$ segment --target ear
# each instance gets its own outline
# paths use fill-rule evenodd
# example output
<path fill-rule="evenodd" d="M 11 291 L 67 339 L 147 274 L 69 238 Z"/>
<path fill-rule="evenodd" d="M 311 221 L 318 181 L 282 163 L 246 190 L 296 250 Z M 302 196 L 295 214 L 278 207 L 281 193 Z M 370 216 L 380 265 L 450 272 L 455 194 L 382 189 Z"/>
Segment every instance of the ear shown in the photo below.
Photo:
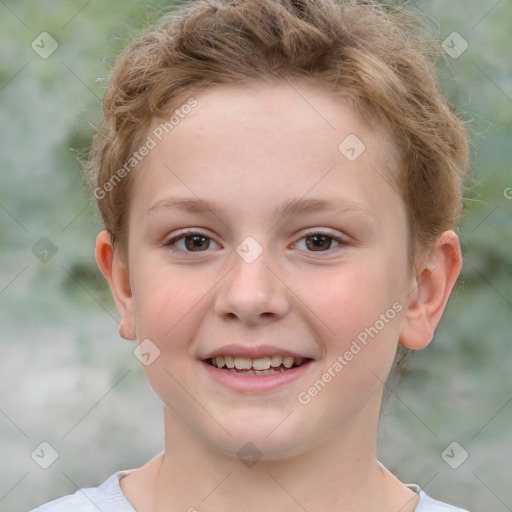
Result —
<path fill-rule="evenodd" d="M 128 340 L 136 340 L 133 304 L 128 267 L 125 263 L 121 262 L 114 250 L 110 233 L 106 230 L 102 230 L 97 236 L 96 241 L 95 255 L 97 263 L 111 290 L 118 310 L 121 316 L 121 320 L 119 332 L 122 337 Z"/>
<path fill-rule="evenodd" d="M 409 302 L 399 338 L 400 343 L 410 349 L 422 349 L 430 343 L 462 266 L 462 259 L 459 239 L 453 231 L 445 231 L 437 240 L 433 248 L 424 260 L 415 277 L 413 283 L 414 288 L 409 295 Z"/>

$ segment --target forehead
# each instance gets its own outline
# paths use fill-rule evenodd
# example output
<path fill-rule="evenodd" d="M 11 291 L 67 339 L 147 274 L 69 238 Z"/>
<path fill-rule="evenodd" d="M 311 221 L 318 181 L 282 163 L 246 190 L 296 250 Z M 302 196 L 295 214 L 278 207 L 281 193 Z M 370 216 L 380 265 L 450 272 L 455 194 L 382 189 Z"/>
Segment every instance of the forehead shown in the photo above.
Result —
<path fill-rule="evenodd" d="M 153 119 L 148 131 L 155 144 L 135 174 L 133 204 L 146 210 L 169 195 L 194 196 L 224 204 L 251 209 L 257 215 L 259 207 L 268 210 L 269 203 L 278 203 L 315 192 L 337 196 L 353 202 L 355 198 L 377 205 L 390 194 L 396 196 L 389 169 L 394 166 L 394 153 L 388 131 L 378 124 L 370 126 L 360 116 L 347 96 L 335 96 L 323 88 L 282 83 L 247 87 L 217 86 L 190 97 L 184 96 L 181 103 L 174 105 L 168 117 Z"/>

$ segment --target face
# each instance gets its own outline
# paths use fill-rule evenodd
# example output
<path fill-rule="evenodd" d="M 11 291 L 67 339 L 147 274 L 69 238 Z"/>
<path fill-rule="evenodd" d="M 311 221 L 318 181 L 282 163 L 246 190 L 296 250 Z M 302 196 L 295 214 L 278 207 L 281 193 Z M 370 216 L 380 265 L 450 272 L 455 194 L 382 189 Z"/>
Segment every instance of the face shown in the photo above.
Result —
<path fill-rule="evenodd" d="M 370 407 L 376 415 L 383 383 L 392 365 L 412 283 L 408 274 L 407 219 L 403 201 L 390 184 L 390 150 L 384 130 L 366 126 L 348 101 L 311 86 L 293 87 L 284 84 L 244 88 L 214 87 L 196 97 L 197 105 L 156 143 L 134 175 L 128 235 L 128 257 L 132 307 L 123 321 L 133 326 L 137 339 L 159 356 L 144 368 L 150 383 L 168 409 L 168 427 L 227 454 L 234 454 L 249 441 L 269 459 L 302 453 L 360 422 Z M 155 133 L 162 120 L 155 120 L 148 133 Z M 236 368 L 214 368 L 212 361 Z"/>

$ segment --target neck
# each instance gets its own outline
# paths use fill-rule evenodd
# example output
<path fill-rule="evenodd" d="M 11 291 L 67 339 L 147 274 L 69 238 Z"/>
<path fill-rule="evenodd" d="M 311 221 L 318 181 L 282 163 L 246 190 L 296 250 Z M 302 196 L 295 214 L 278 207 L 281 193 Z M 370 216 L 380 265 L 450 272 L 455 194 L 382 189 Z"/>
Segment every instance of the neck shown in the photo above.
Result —
<path fill-rule="evenodd" d="M 413 512 L 419 498 L 414 492 L 406 488 L 376 460 L 376 428 L 381 397 L 377 397 L 375 404 L 366 408 L 358 419 L 343 427 L 333 430 L 309 449 L 295 455 L 274 460 L 262 459 L 252 464 L 222 452 L 197 437 L 193 431 L 166 411 L 166 450 L 133 475 L 131 482 L 126 481 L 121 487 L 138 512 L 160 512 L 166 510 L 208 510 L 214 512 L 225 512 L 234 509 L 234 504 L 242 504 L 246 512 L 258 512 L 263 509 L 317 512 L 329 510 L 352 512 L 363 510 L 400 510 L 404 512 Z"/>

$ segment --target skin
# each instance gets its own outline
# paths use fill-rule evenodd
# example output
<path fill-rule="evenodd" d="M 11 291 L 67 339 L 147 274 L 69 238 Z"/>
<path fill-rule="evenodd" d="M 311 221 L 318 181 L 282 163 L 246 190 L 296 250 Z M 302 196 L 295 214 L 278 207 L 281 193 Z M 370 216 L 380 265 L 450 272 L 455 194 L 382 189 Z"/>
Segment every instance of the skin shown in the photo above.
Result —
<path fill-rule="evenodd" d="M 197 96 L 198 106 L 151 151 L 134 176 L 129 216 L 127 262 L 114 251 L 107 230 L 97 236 L 96 259 L 111 288 L 121 317 L 121 336 L 140 342 L 148 338 L 160 349 L 160 356 L 143 370 L 165 407 L 165 452 L 121 480 L 122 491 L 138 512 L 197 509 L 218 512 L 230 510 L 239 502 L 249 512 L 264 510 L 316 511 L 345 510 L 414 511 L 419 497 L 388 472 L 376 459 L 377 426 L 384 382 L 390 370 L 398 342 L 411 349 L 423 349 L 431 340 L 461 267 L 460 241 L 452 231 L 443 232 L 429 253 L 417 260 L 415 272 L 408 264 L 406 211 L 403 200 L 388 183 L 394 153 L 384 126 L 367 127 L 348 100 L 310 85 L 298 87 L 283 83 L 242 88 L 215 86 Z M 256 393 L 233 391 L 210 379 L 198 357 L 224 345 L 243 341 L 250 345 L 271 344 L 307 355 L 315 360 L 301 377 L 278 389 Z M 397 302 L 402 308 L 378 333 L 306 406 L 296 399 L 347 351 L 355 338 Z M 333 210 L 274 217 L 271 212 L 289 198 L 337 198 L 351 205 Z M 226 210 L 221 214 L 187 213 L 164 207 L 149 209 L 171 195 L 213 200 Z M 349 161 L 337 147 L 350 134 L 356 134 L 367 148 L 355 161 Z M 247 236 L 252 236 L 264 251 L 250 264 L 235 251 Z M 254 466 L 246 467 L 236 453 L 250 441 L 263 456 Z M 199 251 L 183 238 L 170 246 L 165 244 L 184 227 L 200 231 Z M 342 238 L 342 244 L 329 238 L 315 247 L 314 235 L 320 230 Z M 151 130 L 162 120 L 154 120 Z"/>

